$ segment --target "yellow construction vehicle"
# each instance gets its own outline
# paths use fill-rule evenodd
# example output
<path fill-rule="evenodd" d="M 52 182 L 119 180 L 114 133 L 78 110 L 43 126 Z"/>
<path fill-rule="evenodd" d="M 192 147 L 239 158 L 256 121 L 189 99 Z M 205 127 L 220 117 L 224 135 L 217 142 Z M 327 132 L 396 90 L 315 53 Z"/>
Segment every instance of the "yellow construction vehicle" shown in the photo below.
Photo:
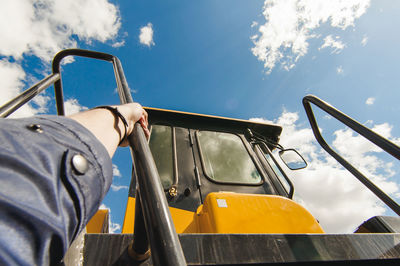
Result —
<path fill-rule="evenodd" d="M 87 225 L 86 232 L 77 238 L 64 259 L 65 264 L 73 265 L 79 260 L 86 265 L 206 265 L 298 263 L 302 264 L 317 263 L 332 264 L 351 263 L 378 264 L 399 263 L 400 255 L 400 219 L 396 217 L 376 216 L 363 223 L 354 234 L 326 234 L 312 214 L 293 200 L 294 186 L 279 164 L 275 154 L 279 154 L 286 166 L 294 170 L 306 167 L 306 163 L 299 153 L 293 149 L 286 149 L 278 143 L 282 128 L 277 125 L 153 108 L 147 108 L 151 133 L 149 141 L 147 141 L 140 126 L 135 126 L 135 133 L 129 138 L 133 160 L 133 168 L 123 227 L 121 234 L 108 234 L 108 210 L 100 210 Z M 305 96 L 303 103 L 316 138 L 323 148 L 382 200 L 396 213 L 400 215 L 400 206 L 327 145 L 319 131 L 311 106 L 313 104 L 365 137 L 395 157 L 400 160 L 400 148 L 314 96 Z M 71 48 L 58 53 L 53 60 L 53 73 L 12 101 L 0 108 L 0 115 L 5 117 L 54 82 L 58 114 L 64 115 L 60 63 L 65 56 L 80 56 L 109 61 L 113 64 L 121 103 L 133 102 L 118 58 L 108 54 Z"/>

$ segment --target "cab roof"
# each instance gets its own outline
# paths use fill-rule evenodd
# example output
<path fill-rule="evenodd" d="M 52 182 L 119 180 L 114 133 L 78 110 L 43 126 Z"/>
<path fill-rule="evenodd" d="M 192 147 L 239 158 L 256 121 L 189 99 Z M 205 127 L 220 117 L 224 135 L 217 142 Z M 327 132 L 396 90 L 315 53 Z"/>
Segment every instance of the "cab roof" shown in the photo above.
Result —
<path fill-rule="evenodd" d="M 218 131 L 228 132 L 240 134 L 244 134 L 248 128 L 249 129 L 275 142 L 279 142 L 279 137 L 282 131 L 282 127 L 274 124 L 262 123 L 253 121 L 230 118 L 208 115 L 185 112 L 147 107 L 143 108 L 148 112 L 150 125 L 155 124 L 168 125 L 172 126 L 203 130 Z"/>

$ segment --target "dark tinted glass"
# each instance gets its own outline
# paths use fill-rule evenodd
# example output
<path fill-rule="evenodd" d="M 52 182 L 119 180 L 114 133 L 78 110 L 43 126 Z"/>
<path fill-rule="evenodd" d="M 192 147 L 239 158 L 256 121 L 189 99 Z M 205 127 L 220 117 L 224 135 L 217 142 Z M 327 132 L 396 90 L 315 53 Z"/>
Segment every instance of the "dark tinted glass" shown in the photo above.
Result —
<path fill-rule="evenodd" d="M 165 189 L 169 188 L 173 183 L 173 157 L 172 134 L 172 128 L 168 126 L 157 125 L 153 125 L 151 129 L 151 134 L 149 144 L 152 153 L 161 179 L 162 184 Z"/>
<path fill-rule="evenodd" d="M 288 182 L 286 180 L 282 173 L 277 166 L 271 157 L 271 155 L 267 153 L 264 153 L 265 157 L 267 160 L 269 164 L 272 168 L 273 170 L 276 174 L 279 179 L 279 180 L 284 187 L 287 192 L 291 191 L 290 190 L 290 186 Z"/>

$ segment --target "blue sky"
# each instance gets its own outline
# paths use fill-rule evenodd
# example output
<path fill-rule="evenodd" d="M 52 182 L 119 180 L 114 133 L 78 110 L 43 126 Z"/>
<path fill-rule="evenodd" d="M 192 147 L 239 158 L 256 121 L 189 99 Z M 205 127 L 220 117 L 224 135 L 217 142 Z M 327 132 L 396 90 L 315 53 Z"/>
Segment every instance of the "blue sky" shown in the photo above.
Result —
<path fill-rule="evenodd" d="M 314 94 L 399 144 L 400 124 L 397 114 L 400 108 L 397 102 L 400 97 L 398 67 L 400 56 L 398 46 L 400 39 L 396 29 L 400 26 L 400 4 L 396 1 L 264 1 L 198 1 L 194 3 L 178 1 L 122 1 L 93 0 L 63 3 L 47 0 L 38 5 L 36 0 L 16 2 L 7 0 L 0 14 L 0 84 L 2 88 L 0 103 L 5 101 L 50 71 L 49 63 L 53 55 L 60 49 L 74 47 L 95 50 L 113 54 L 120 58 L 135 101 L 147 106 L 245 119 L 255 118 L 285 125 L 281 143 L 299 149 L 310 162 L 309 169 L 298 172 L 286 171 L 292 177 L 297 189 L 296 199 L 306 205 L 329 232 L 350 232 L 361 222 L 372 215 L 388 213 L 383 207 L 327 156 L 319 148 L 313 139 L 301 102 L 305 95 Z M 102 104 L 118 104 L 111 64 L 78 59 L 73 63 L 64 65 L 64 89 L 69 109 L 78 110 Z M 340 151 L 394 196 L 398 195 L 400 180 L 395 176 L 400 170 L 394 159 L 383 156 L 380 152 L 322 114 L 320 125 L 326 137 Z M 130 156 L 128 148 L 120 148 L 113 160 L 121 175 L 114 178 L 113 187 L 103 202 L 109 208 L 115 228 L 122 224 L 130 177 Z M 50 89 L 38 101 L 16 115 L 23 116 L 41 113 L 54 113 L 53 93 Z M 144 28 L 148 36 L 141 40 L 140 32 Z"/>

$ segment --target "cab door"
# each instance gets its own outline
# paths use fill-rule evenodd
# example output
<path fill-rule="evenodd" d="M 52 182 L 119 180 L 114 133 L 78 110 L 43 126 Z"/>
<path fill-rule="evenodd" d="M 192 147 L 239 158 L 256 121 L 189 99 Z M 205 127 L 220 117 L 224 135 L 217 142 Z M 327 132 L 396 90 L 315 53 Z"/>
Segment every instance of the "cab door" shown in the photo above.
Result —
<path fill-rule="evenodd" d="M 263 168 L 251 146 L 242 134 L 226 132 L 192 129 L 162 125 L 152 125 L 151 134 L 149 145 L 154 157 L 169 205 L 171 207 L 194 212 L 204 201 L 206 196 L 212 192 L 226 191 L 242 193 L 259 194 L 278 194 L 275 190 L 268 175 Z"/>
<path fill-rule="evenodd" d="M 180 127 L 176 127 L 165 125 L 152 125 L 151 130 L 151 136 L 149 141 L 149 145 L 153 155 L 168 202 L 168 206 L 188 211 L 195 212 L 198 207 L 201 203 L 199 187 L 196 181 L 195 168 L 192 145 L 189 133 L 189 129 Z"/>
<path fill-rule="evenodd" d="M 243 135 L 234 133 L 205 130 L 190 130 L 193 146 L 193 150 L 195 165 L 195 176 L 198 181 L 200 189 L 201 201 L 203 202 L 206 196 L 211 192 L 228 191 L 241 193 L 260 194 L 277 194 L 274 189 L 266 172 L 265 172 L 252 148 Z"/>

